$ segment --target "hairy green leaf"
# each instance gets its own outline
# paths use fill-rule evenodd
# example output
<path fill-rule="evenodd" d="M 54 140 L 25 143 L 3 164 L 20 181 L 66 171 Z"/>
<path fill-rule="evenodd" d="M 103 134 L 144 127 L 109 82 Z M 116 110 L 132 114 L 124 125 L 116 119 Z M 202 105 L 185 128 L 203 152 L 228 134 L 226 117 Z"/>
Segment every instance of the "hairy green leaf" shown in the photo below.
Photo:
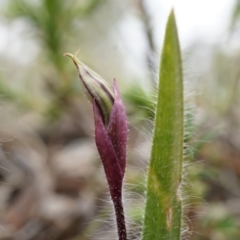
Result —
<path fill-rule="evenodd" d="M 155 119 L 155 124 L 152 149 L 150 163 L 148 171 L 147 196 L 143 230 L 142 240 L 178 240 L 181 238 L 182 216 L 181 184 L 182 176 L 183 146 L 184 135 L 183 108 L 183 85 L 182 66 L 180 49 L 174 13 L 172 10 L 167 23 L 164 43 L 161 60 L 157 105 Z"/>

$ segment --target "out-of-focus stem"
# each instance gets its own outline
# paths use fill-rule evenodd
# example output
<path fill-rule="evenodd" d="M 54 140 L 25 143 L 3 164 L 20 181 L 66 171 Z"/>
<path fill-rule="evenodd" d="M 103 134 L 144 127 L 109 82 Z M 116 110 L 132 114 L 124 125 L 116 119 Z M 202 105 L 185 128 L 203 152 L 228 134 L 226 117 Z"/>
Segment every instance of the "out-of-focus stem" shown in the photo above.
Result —
<path fill-rule="evenodd" d="M 156 48 L 154 42 L 153 30 L 151 26 L 151 19 L 146 6 L 146 2 L 143 0 L 139 0 L 139 9 L 141 13 L 143 25 L 144 27 L 144 32 L 146 36 L 146 41 L 148 46 L 147 55 L 146 53 L 147 65 L 149 70 L 151 74 L 151 79 L 155 87 L 155 76 L 154 71 L 155 73 L 156 64 L 154 59 L 154 55 L 156 51 Z"/>

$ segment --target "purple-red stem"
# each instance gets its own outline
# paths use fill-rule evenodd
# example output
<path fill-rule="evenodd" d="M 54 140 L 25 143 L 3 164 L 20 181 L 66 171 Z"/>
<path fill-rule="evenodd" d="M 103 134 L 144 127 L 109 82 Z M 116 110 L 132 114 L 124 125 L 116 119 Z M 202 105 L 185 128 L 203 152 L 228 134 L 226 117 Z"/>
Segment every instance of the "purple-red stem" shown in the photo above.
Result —
<path fill-rule="evenodd" d="M 114 206 L 116 217 L 117 226 L 118 232 L 119 240 L 127 240 L 127 234 L 125 221 L 124 210 L 122 200 L 121 192 L 120 191 L 120 196 L 116 196 L 113 198 L 112 198 Z"/>

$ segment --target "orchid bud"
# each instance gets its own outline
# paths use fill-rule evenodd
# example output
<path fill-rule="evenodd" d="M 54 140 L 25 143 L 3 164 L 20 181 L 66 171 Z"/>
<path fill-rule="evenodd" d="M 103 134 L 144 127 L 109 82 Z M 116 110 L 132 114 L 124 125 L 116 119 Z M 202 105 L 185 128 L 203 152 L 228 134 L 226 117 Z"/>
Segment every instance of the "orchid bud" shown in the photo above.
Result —
<path fill-rule="evenodd" d="M 125 223 L 124 211 L 122 201 L 122 187 L 126 164 L 127 131 L 128 131 L 126 111 L 123 103 L 115 80 L 114 81 L 113 91 L 102 78 L 77 59 L 75 55 L 67 53 L 65 55 L 70 57 L 73 61 L 78 69 L 80 79 L 84 90 L 88 98 L 93 104 L 93 108 L 95 127 L 95 140 L 98 151 L 101 158 L 108 184 L 116 215 L 116 221 L 117 223 L 119 240 L 127 240 L 127 235 Z"/>
<path fill-rule="evenodd" d="M 97 74 L 80 61 L 78 59 L 75 55 L 66 52 L 65 56 L 67 56 L 71 58 L 78 69 L 79 75 L 82 85 L 84 91 L 88 99 L 92 102 L 95 100 L 98 107 L 103 118 L 104 124 L 106 126 L 107 126 L 109 121 L 110 115 L 114 100 L 114 97 L 112 89 L 108 86 L 107 82 L 105 81 Z"/>

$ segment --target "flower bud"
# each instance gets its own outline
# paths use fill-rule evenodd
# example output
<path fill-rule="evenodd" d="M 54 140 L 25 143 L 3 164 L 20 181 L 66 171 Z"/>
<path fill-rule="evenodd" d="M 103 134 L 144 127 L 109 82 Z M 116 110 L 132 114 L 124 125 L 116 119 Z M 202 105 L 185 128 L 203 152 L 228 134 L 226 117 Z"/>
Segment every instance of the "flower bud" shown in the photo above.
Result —
<path fill-rule="evenodd" d="M 63 54 L 71 58 L 78 69 L 79 75 L 82 85 L 82 86 L 87 97 L 92 103 L 95 99 L 95 101 L 100 111 L 105 126 L 108 126 L 110 115 L 114 101 L 114 95 L 112 90 L 108 85 L 106 81 L 104 80 L 96 73 L 81 62 L 79 60 L 75 55 L 69 53 Z"/>
<path fill-rule="evenodd" d="M 122 198 L 122 189 L 123 181 L 126 165 L 126 157 L 127 135 L 128 128 L 127 119 L 125 108 L 119 92 L 115 79 L 113 87 L 114 93 L 103 79 L 76 58 L 76 54 L 74 55 L 67 53 L 65 55 L 70 57 L 78 68 L 80 80 L 87 96 L 93 104 L 93 108 L 95 127 L 95 140 L 98 151 L 102 161 L 108 184 L 116 215 L 119 239 L 122 240 L 126 240 L 127 236 Z"/>

